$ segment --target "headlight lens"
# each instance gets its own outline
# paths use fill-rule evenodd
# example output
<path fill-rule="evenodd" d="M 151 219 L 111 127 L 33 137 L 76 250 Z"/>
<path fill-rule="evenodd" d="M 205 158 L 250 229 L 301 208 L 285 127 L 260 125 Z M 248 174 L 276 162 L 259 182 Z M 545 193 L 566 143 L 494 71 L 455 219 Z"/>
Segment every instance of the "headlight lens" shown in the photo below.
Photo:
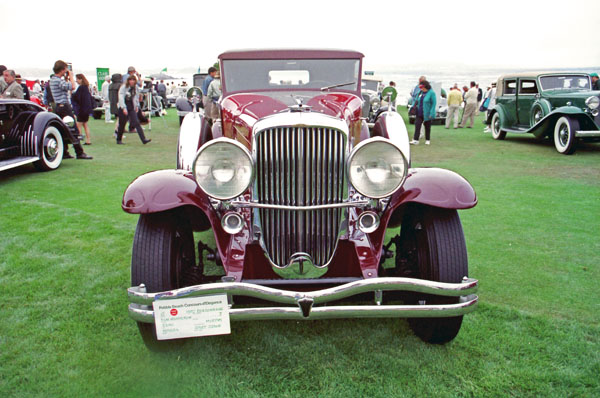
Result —
<path fill-rule="evenodd" d="M 227 200 L 241 195 L 250 185 L 253 173 L 253 166 L 251 156 L 247 150 L 242 145 L 237 142 L 227 138 L 219 138 L 204 145 L 199 151 L 194 162 L 193 169 L 194 176 L 198 184 L 205 193 L 214 198 L 221 200 Z"/>
<path fill-rule="evenodd" d="M 406 159 L 400 149 L 384 138 L 373 138 L 358 145 L 353 151 L 349 159 L 349 177 L 351 185 L 361 194 L 370 198 L 381 198 L 386 197 L 394 193 L 402 184 L 406 176 L 408 167 Z"/>
<path fill-rule="evenodd" d="M 585 103 L 588 108 L 592 110 L 598 109 L 598 108 L 600 105 L 600 98 L 596 96 L 591 96 L 586 99 Z"/>

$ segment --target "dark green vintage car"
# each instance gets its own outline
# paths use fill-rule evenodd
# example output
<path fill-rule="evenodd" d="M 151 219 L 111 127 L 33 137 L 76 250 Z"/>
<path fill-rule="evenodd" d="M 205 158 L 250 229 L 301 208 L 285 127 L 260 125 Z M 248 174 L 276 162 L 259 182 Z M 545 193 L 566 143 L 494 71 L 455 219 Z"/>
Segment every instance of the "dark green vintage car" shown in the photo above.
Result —
<path fill-rule="evenodd" d="M 585 73 L 529 73 L 503 75 L 497 81 L 496 104 L 489 112 L 487 121 L 491 126 L 493 139 L 503 140 L 507 133 L 530 133 L 539 138 L 549 137 L 553 141 L 558 152 L 562 154 L 572 154 L 575 150 L 577 140 L 600 141 L 600 91 L 591 91 L 591 77 Z"/>

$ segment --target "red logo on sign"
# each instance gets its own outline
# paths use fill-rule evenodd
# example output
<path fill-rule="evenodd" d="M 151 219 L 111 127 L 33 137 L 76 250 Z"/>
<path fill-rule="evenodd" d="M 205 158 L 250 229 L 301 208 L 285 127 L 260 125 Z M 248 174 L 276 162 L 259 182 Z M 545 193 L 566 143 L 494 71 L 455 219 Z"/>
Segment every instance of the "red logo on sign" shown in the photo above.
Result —
<path fill-rule="evenodd" d="M 172 316 L 176 316 L 178 313 L 177 309 L 172 309 L 171 308 L 170 313 Z"/>

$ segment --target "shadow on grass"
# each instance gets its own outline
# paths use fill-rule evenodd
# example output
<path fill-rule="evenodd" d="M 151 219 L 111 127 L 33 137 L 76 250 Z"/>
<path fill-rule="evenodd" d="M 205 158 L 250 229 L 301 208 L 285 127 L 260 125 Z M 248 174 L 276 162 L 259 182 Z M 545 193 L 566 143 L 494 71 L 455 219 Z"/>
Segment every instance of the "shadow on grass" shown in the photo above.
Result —
<path fill-rule="evenodd" d="M 546 147 L 549 149 L 556 151 L 553 141 L 547 137 L 541 138 L 536 138 L 532 136 L 523 136 L 513 135 L 507 134 L 507 135 L 504 141 L 507 142 L 517 143 L 523 145 Z M 576 148 L 575 153 L 596 153 L 600 152 L 600 143 L 582 142 L 580 141 L 575 143 Z"/>

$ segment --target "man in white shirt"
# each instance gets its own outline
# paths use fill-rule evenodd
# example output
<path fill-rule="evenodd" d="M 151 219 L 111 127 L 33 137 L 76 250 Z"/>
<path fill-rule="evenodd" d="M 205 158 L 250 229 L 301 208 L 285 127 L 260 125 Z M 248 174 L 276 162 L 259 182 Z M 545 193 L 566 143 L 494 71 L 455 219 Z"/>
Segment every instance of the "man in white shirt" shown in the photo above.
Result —
<path fill-rule="evenodd" d="M 111 78 L 108 74 L 107 76 L 106 74 L 104 82 L 102 85 L 101 92 L 102 90 L 101 95 L 103 100 L 103 104 L 105 109 L 105 123 L 115 123 L 111 119 L 110 105 L 109 92 L 109 87 L 111 83 Z"/>
<path fill-rule="evenodd" d="M 464 128 L 467 123 L 467 121 L 470 117 L 470 125 L 466 128 L 472 128 L 474 123 L 474 119 L 478 104 L 477 95 L 478 97 L 478 89 L 476 88 L 476 84 L 473 80 L 470 84 L 470 88 L 465 95 L 464 99 L 466 104 L 463 115 L 462 121 L 459 127 Z"/>

